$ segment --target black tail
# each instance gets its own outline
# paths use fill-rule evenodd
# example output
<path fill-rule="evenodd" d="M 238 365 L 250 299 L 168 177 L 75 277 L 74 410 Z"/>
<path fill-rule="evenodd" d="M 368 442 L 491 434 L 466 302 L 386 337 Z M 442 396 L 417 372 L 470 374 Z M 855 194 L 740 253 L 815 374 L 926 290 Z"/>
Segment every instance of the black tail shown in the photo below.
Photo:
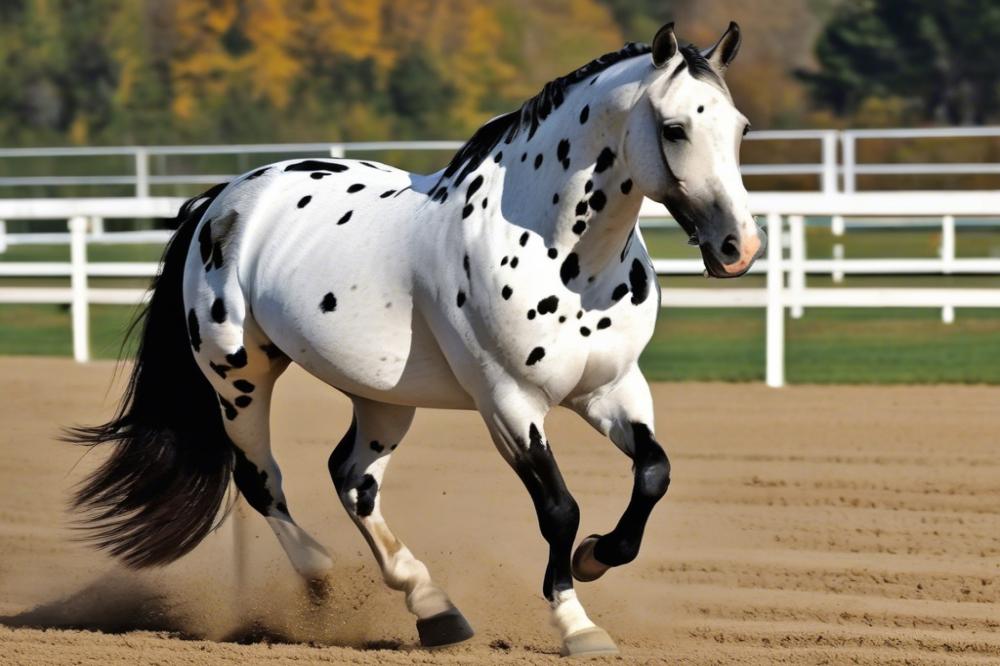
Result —
<path fill-rule="evenodd" d="M 131 375 L 116 416 L 104 425 L 68 429 L 65 439 L 82 445 L 115 444 L 110 457 L 84 482 L 74 495 L 73 507 L 86 513 L 80 521 L 86 540 L 114 554 L 132 568 L 167 564 L 189 552 L 217 525 L 216 518 L 226 497 L 233 466 L 233 447 L 224 429 L 215 392 L 196 364 L 190 347 L 182 296 L 182 283 L 187 251 L 201 216 L 226 184 L 220 185 L 184 203 L 176 220 L 178 229 L 165 250 L 161 275 L 154 279 L 152 298 L 133 323 L 128 335 L 141 330 L 141 338 Z"/>

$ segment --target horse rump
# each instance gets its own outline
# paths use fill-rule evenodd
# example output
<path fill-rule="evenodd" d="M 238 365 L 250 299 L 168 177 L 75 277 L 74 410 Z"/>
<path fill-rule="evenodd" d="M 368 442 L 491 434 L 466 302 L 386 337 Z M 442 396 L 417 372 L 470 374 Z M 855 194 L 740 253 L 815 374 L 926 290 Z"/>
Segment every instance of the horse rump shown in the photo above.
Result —
<path fill-rule="evenodd" d="M 167 564 L 189 552 L 221 522 L 220 509 L 226 497 L 234 463 L 232 444 L 224 430 L 216 395 L 199 368 L 191 351 L 184 311 L 182 288 L 186 255 L 199 220 L 224 187 L 223 183 L 184 203 L 173 225 L 177 230 L 164 251 L 161 273 L 153 280 L 151 300 L 131 324 L 126 339 L 139 334 L 138 350 L 127 386 L 114 418 L 102 425 L 67 428 L 63 440 L 85 446 L 113 444 L 111 455 L 78 487 L 71 500 L 72 507 L 82 514 L 76 524 L 83 540 L 109 552 L 133 568 Z"/>

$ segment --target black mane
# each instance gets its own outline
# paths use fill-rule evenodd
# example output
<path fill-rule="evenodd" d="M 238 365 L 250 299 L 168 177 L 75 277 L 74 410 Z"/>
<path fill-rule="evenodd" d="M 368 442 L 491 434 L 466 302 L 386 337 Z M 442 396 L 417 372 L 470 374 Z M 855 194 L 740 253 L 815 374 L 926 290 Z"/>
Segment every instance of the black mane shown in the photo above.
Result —
<path fill-rule="evenodd" d="M 698 79 L 707 81 L 716 85 L 724 88 L 724 84 L 718 74 L 698 48 L 692 44 L 688 44 L 679 50 L 692 76 Z"/>
<path fill-rule="evenodd" d="M 501 141 L 509 144 L 523 128 L 528 127 L 528 139 L 533 136 L 542 121 L 562 105 L 567 89 L 572 85 L 597 74 L 622 61 L 652 51 L 649 45 L 629 42 L 621 50 L 603 55 L 572 72 L 547 83 L 538 94 L 525 102 L 520 109 L 494 118 L 479 128 L 454 156 L 445 170 L 443 178 L 449 178 L 459 171 L 458 177 L 453 181 L 456 185 L 462 182 L 466 176 L 474 171 Z"/>

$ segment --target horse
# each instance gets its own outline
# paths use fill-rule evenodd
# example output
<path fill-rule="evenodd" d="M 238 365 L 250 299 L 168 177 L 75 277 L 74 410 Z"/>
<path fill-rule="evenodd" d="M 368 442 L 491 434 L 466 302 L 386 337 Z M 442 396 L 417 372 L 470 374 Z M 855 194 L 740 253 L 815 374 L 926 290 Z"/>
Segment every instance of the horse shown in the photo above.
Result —
<path fill-rule="evenodd" d="M 328 459 L 336 494 L 368 543 L 388 587 L 404 593 L 423 647 L 455 644 L 474 635 L 470 625 L 420 560 L 391 532 L 379 507 L 386 468 L 419 407 L 478 410 L 499 452 L 527 488 L 549 551 L 542 588 L 565 655 L 614 654 L 616 643 L 586 615 L 572 581 L 592 581 L 637 557 L 649 515 L 670 484 L 670 462 L 655 436 L 653 400 L 636 360 L 652 334 L 659 307 L 659 285 L 636 221 L 644 196 L 663 204 L 700 250 L 708 276 L 739 277 L 761 255 L 767 239 L 749 211 L 739 168 L 739 146 L 750 124 L 735 106 L 723 77 L 742 41 L 733 22 L 712 48 L 679 47 L 672 22 L 658 29 L 650 45 L 631 43 L 549 83 L 517 110 L 484 123 L 439 173 L 420 175 L 368 160 L 298 159 L 263 166 L 184 203 L 148 304 L 136 324 L 142 335 L 127 387 L 115 417 L 104 425 L 73 428 L 68 436 L 81 445 L 113 444 L 111 455 L 78 489 L 73 499 L 89 539 L 133 568 L 167 564 L 186 554 L 223 520 L 230 483 L 269 524 L 295 569 L 306 581 L 323 581 L 333 567 L 329 554 L 292 516 L 269 440 L 269 408 L 274 382 L 292 362 L 348 396 L 353 404 L 353 422 Z M 613 530 L 586 538 L 573 550 L 581 513 L 560 472 L 544 429 L 546 413 L 558 404 L 574 411 L 617 446 L 634 464 L 634 486 L 628 506 Z"/>

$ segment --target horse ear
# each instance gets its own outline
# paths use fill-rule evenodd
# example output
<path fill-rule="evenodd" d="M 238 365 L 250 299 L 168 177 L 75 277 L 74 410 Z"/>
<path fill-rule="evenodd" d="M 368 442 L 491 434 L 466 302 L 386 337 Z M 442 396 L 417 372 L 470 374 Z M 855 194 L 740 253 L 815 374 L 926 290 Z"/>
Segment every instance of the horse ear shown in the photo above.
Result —
<path fill-rule="evenodd" d="M 715 45 L 703 53 L 706 58 L 716 71 L 723 74 L 728 66 L 735 58 L 739 50 L 741 42 L 740 30 L 737 23 L 731 21 L 728 28 Z"/>
<path fill-rule="evenodd" d="M 678 44 L 674 32 L 674 23 L 670 22 L 661 27 L 657 32 L 652 41 L 652 57 L 654 66 L 659 68 L 665 65 L 678 51 Z"/>

